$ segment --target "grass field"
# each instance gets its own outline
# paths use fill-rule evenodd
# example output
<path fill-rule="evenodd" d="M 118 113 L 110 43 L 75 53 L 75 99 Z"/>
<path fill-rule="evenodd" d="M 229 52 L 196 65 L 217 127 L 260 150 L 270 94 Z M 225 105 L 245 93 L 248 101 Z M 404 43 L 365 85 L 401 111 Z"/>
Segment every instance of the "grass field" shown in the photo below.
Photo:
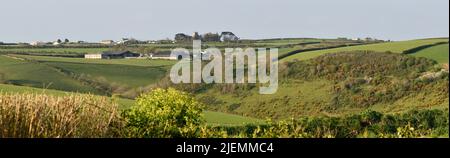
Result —
<path fill-rule="evenodd" d="M 209 111 L 205 111 L 204 114 L 205 119 L 209 125 L 231 126 L 235 126 L 242 125 L 248 123 L 255 124 L 259 124 L 264 123 L 264 121 L 257 119 L 235 115 L 218 112 Z M 18 86 L 10 85 L 0 84 L 0 93 L 33 93 L 40 94 L 42 93 L 51 95 L 58 96 L 70 95 L 71 93 L 63 91 L 44 89 L 35 88 L 22 86 Z M 134 105 L 134 100 L 118 98 L 114 100 L 116 100 L 119 105 L 120 109 L 126 109 Z"/>
<path fill-rule="evenodd" d="M 449 44 L 441 44 L 443 45 L 439 45 L 424 49 L 418 52 L 411 54 L 412 55 L 418 57 L 422 57 L 429 58 L 435 60 L 440 63 L 449 63 Z"/>
<path fill-rule="evenodd" d="M 102 78 L 106 79 L 110 83 L 114 83 L 131 87 L 135 88 L 149 85 L 155 83 L 165 76 L 167 68 L 155 67 L 130 66 L 128 65 L 102 64 L 88 64 L 76 63 L 54 62 L 43 62 L 50 66 L 55 67 L 69 71 L 76 74 L 83 74 L 92 76 L 94 78 Z"/>
<path fill-rule="evenodd" d="M 76 80 L 56 72 L 50 67 L 46 65 L 42 64 L 32 63 L 25 61 L 4 56 L 0 56 L 0 82 L 6 82 L 11 84 L 41 88 L 45 88 L 52 89 L 69 91 L 73 92 L 92 93 L 98 93 L 94 88 L 84 85 Z"/>
<path fill-rule="evenodd" d="M 107 60 L 93 60 L 77 58 L 49 57 L 18 55 L 0 56 L 0 68 L 1 80 L 8 83 L 39 88 L 43 88 L 60 90 L 74 92 L 90 93 L 101 94 L 93 88 L 85 85 L 72 77 L 55 70 L 62 70 L 73 73 L 77 75 L 88 75 L 93 79 L 102 79 L 106 82 L 112 83 L 131 88 L 144 87 L 155 83 L 165 76 L 169 70 L 171 65 L 177 61 L 161 60 L 149 60 L 129 59 Z M 20 59 L 32 59 L 30 60 L 22 60 Z"/>
<path fill-rule="evenodd" d="M 283 64 L 280 71 L 279 86 L 277 92 L 271 95 L 262 95 L 258 93 L 259 88 L 248 89 L 241 85 L 207 87 L 205 91 L 198 94 L 199 100 L 204 101 L 212 111 L 218 111 L 258 118 L 287 119 L 308 116 L 341 116 L 359 113 L 365 110 L 370 109 L 385 113 L 396 113 L 418 109 L 439 109 L 448 108 L 448 93 L 445 89 L 448 85 L 448 79 L 442 78 L 427 82 L 417 82 L 422 73 L 434 70 L 435 65 L 433 61 L 428 59 L 417 59 L 410 56 L 393 53 L 355 52 L 347 52 L 334 55 L 323 55 L 316 59 Z M 370 82 L 376 77 L 377 82 Z M 409 66 L 404 65 L 409 62 Z"/>
<path fill-rule="evenodd" d="M 32 59 L 32 60 L 48 62 L 63 62 L 72 63 L 93 64 L 108 64 L 119 65 L 140 66 L 153 67 L 170 66 L 176 63 L 178 61 L 164 60 L 154 60 L 132 59 L 116 59 L 112 60 L 96 59 L 73 58 L 61 57 L 52 57 L 42 56 L 20 55 L 12 55 L 22 58 Z"/>
<path fill-rule="evenodd" d="M 96 53 L 100 53 L 100 52 L 109 50 L 109 48 L 11 48 L 9 49 L 0 49 L 0 52 L 4 52 L 8 53 L 9 52 L 23 52 L 36 53 L 43 52 L 50 53 L 69 54 L 79 54 Z"/>
<path fill-rule="evenodd" d="M 331 49 L 316 51 L 305 52 L 293 55 L 283 59 L 282 61 L 303 60 L 310 59 L 324 54 L 331 53 L 343 52 L 348 51 L 352 51 L 365 50 L 381 52 L 386 52 L 388 51 L 396 53 L 401 53 L 406 50 L 414 48 L 419 46 L 437 43 L 440 42 L 447 42 L 449 38 L 443 38 L 439 39 L 428 39 L 414 40 L 408 41 L 392 42 L 384 43 L 372 44 L 357 46 L 344 47 L 340 48 Z"/>

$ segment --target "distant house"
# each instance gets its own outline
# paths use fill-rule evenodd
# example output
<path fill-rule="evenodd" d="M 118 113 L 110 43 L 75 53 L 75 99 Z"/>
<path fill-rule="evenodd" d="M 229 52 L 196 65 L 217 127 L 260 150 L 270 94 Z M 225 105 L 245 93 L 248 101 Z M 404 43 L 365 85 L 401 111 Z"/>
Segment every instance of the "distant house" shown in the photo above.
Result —
<path fill-rule="evenodd" d="M 114 43 L 114 41 L 112 40 L 103 40 L 99 42 L 102 44 L 109 45 L 115 44 Z"/>
<path fill-rule="evenodd" d="M 105 52 L 97 54 L 86 54 L 85 57 L 87 59 L 114 59 L 131 58 L 136 58 L 140 56 L 140 54 L 131 52 L 129 51 L 118 51 L 112 52 L 112 51 L 110 52 Z"/>
<path fill-rule="evenodd" d="M 31 42 L 30 45 L 35 46 L 40 46 L 45 45 L 48 43 L 40 41 L 34 41 L 36 42 Z"/>
<path fill-rule="evenodd" d="M 171 57 L 171 54 L 169 53 L 160 53 L 156 54 L 151 54 L 150 57 L 152 59 L 157 59 L 172 60 L 178 60 L 178 58 L 176 57 Z"/>
<path fill-rule="evenodd" d="M 193 39 L 193 37 L 182 33 L 177 33 L 179 34 L 176 34 L 174 39 L 175 41 L 175 42 L 179 43 L 192 41 Z"/>
<path fill-rule="evenodd" d="M 234 33 L 230 32 L 222 32 L 220 36 L 220 40 L 223 41 L 238 41 L 239 39 Z"/>

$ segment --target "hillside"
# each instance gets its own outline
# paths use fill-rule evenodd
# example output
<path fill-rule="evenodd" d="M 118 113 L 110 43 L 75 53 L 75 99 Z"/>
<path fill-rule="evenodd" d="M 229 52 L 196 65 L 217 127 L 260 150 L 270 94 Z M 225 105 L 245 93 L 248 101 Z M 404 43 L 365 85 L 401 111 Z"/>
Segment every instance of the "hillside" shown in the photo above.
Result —
<path fill-rule="evenodd" d="M 280 83 L 277 94 L 271 95 L 260 95 L 257 90 L 256 85 L 249 84 L 243 85 L 236 84 L 218 85 L 174 85 L 181 89 L 195 91 L 199 99 L 207 104 L 210 110 L 232 113 L 251 117 L 281 119 L 295 118 L 305 116 L 339 116 L 357 113 L 367 109 L 371 109 L 385 113 L 396 113 L 415 109 L 448 108 L 448 72 L 441 72 L 441 67 L 432 60 L 393 53 L 384 53 L 361 51 L 351 51 L 351 52 L 323 55 L 309 60 L 286 63 L 280 66 Z"/>
<path fill-rule="evenodd" d="M 305 52 L 293 55 L 286 58 L 282 59 L 282 61 L 305 60 L 320 56 L 321 55 L 329 53 L 335 53 L 349 51 L 367 51 L 386 52 L 401 53 L 404 51 L 421 46 L 426 45 L 433 44 L 441 42 L 448 42 L 448 38 L 438 38 L 434 39 L 425 39 L 405 41 L 393 42 L 381 43 L 364 45 L 356 46 L 345 47 L 332 49 Z"/>

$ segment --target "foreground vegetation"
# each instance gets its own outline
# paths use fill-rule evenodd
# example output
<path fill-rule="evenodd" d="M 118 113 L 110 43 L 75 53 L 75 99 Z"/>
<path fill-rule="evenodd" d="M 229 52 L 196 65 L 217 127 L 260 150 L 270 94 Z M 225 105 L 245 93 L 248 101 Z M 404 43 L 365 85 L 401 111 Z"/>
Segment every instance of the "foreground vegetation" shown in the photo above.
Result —
<path fill-rule="evenodd" d="M 83 48 L 72 52 L 67 50 L 79 48 L 8 48 L 9 51 L 16 49 L 36 49 L 31 55 L 11 54 L 0 50 L 0 68 L 0 101 L 3 108 L 0 115 L 3 132 L 0 137 L 256 137 L 351 137 L 448 137 L 448 63 L 446 68 L 441 65 L 448 62 L 448 38 L 371 44 L 359 46 L 347 46 L 354 44 L 368 44 L 353 41 L 308 39 L 278 39 L 226 44 L 220 43 L 207 43 L 208 47 L 215 45 L 220 48 L 227 46 L 243 46 L 280 47 L 280 55 L 285 57 L 280 64 L 279 89 L 275 95 L 259 95 L 257 91 L 259 84 L 190 84 L 172 85 L 167 77 L 167 71 L 177 61 L 124 59 L 112 60 L 88 60 L 80 58 L 69 58 L 60 56 L 77 56 L 94 51 L 108 50 L 113 48 Z M 336 46 L 340 48 L 312 51 L 306 50 Z M 83 132 L 84 128 L 95 129 L 92 135 Z M 172 44 L 161 45 L 165 50 L 177 46 Z M 57 49 L 45 55 L 44 49 Z M 103 113 L 101 109 L 109 109 L 114 113 Z M 67 109 L 58 113 L 58 108 Z M 100 116 L 92 119 L 91 114 Z M 138 47 L 129 47 L 133 49 L 141 49 Z M 90 121 L 82 122 L 85 118 Z"/>
<path fill-rule="evenodd" d="M 106 98 L 100 98 L 87 95 L 74 95 L 62 97 L 58 97 L 39 94 L 0 94 L 0 137 L 31 138 L 67 138 L 91 137 L 114 138 L 118 137 L 149 138 L 195 138 L 199 137 L 212 138 L 248 137 L 253 138 L 323 138 L 388 137 L 402 138 L 411 137 L 448 137 L 449 127 L 449 116 L 448 109 L 440 110 L 430 110 L 410 111 L 405 113 L 391 114 L 384 114 L 374 111 L 368 110 L 358 114 L 339 117 L 307 117 L 285 121 L 273 122 L 269 121 L 265 124 L 258 125 L 250 124 L 243 126 L 213 126 L 205 124 L 202 114 L 204 106 L 189 94 L 173 89 L 157 89 L 147 94 L 142 95 L 131 109 L 120 112 L 116 103 Z"/>
<path fill-rule="evenodd" d="M 208 111 L 203 111 L 204 118 L 206 122 L 206 124 L 210 125 L 225 126 L 241 126 L 245 124 L 261 124 L 265 122 L 261 120 L 253 118 L 230 114 L 218 112 Z M 46 89 L 33 88 L 29 87 L 0 84 L 0 94 L 15 94 L 20 95 L 25 94 L 44 95 L 50 97 L 50 96 L 55 97 L 68 97 L 76 95 L 77 96 L 92 96 L 88 95 L 79 93 L 71 93 L 63 91 L 54 90 Z M 117 97 L 109 97 L 99 96 L 93 95 L 94 97 L 102 99 L 107 98 L 108 101 L 116 103 L 120 111 L 124 110 L 129 109 L 135 105 L 135 100 L 126 99 Z"/>

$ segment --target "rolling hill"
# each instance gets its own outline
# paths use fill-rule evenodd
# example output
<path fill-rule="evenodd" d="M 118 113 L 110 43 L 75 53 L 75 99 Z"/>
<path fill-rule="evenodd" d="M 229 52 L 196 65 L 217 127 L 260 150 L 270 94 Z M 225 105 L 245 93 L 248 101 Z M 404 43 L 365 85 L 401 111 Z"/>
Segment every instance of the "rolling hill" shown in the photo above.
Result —
<path fill-rule="evenodd" d="M 395 113 L 418 109 L 441 109 L 448 108 L 448 72 L 441 72 L 441 67 L 432 60 L 424 58 L 416 58 L 412 56 L 396 53 L 384 53 L 365 51 L 351 51 L 347 52 L 326 54 L 318 57 L 302 61 L 285 63 L 280 66 L 279 87 L 277 93 L 270 95 L 262 95 L 258 93 L 257 85 L 249 84 L 182 85 L 172 85 L 178 88 L 196 93 L 197 98 L 206 104 L 210 110 L 236 114 L 251 117 L 259 118 L 286 119 L 307 116 L 340 116 L 357 113 L 369 109 L 387 113 Z"/>
<path fill-rule="evenodd" d="M 405 41 L 380 43 L 356 46 L 352 46 L 332 49 L 330 49 L 315 51 L 304 52 L 293 55 L 286 58 L 282 59 L 282 61 L 305 60 L 320 56 L 321 55 L 330 53 L 334 53 L 350 51 L 358 51 L 360 50 L 365 51 L 388 52 L 398 53 L 402 53 L 407 50 L 421 46 L 426 45 L 442 42 L 448 42 L 448 38 L 437 38 L 433 39 L 425 39 Z"/>

